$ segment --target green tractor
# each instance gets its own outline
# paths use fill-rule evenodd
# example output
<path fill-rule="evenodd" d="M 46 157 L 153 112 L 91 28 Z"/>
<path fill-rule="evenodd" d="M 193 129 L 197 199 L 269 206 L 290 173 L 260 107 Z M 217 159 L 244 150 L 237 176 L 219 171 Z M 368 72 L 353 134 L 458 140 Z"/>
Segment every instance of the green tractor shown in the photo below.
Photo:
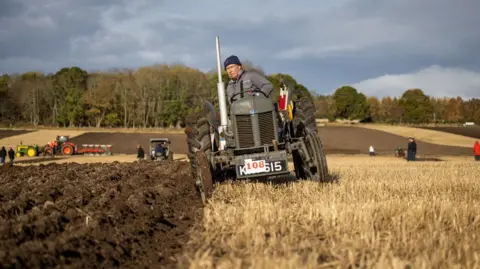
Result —
<path fill-rule="evenodd" d="M 217 36 L 217 68 L 219 81 L 217 87 L 220 112 L 220 122 L 218 122 L 214 106 L 210 102 L 204 101 L 202 112 L 193 114 L 187 118 L 185 132 L 187 136 L 188 154 L 196 186 L 205 203 L 212 193 L 214 184 L 225 179 L 263 179 L 291 175 L 288 162 L 290 158 L 293 162 L 296 178 L 322 182 L 330 181 L 325 153 L 316 126 L 314 105 L 312 100 L 308 97 L 301 97 L 296 100 L 292 100 L 293 93 L 285 84 L 280 88 L 280 100 L 274 104 L 271 99 L 263 95 L 262 91 L 252 88 L 243 88 L 244 92 L 250 91 L 259 94 L 250 95 L 238 100 L 233 100 L 227 116 L 226 96 L 221 74 L 219 40 Z"/>
<path fill-rule="evenodd" d="M 42 151 L 42 148 L 35 144 L 33 145 L 23 145 L 22 141 L 20 144 L 21 145 L 17 145 L 16 154 L 17 157 L 26 156 L 30 157 L 34 157 L 39 156 L 39 155 Z"/>

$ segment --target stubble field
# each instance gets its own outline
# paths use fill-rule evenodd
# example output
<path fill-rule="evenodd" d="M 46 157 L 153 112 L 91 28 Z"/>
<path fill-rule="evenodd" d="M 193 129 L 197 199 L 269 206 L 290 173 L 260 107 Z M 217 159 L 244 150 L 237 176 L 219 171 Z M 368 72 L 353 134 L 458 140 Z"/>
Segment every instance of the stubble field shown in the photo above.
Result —
<path fill-rule="evenodd" d="M 217 186 L 210 204 L 203 206 L 193 190 L 187 162 L 181 159 L 171 163 L 135 163 L 135 155 L 123 155 L 115 162 L 115 156 L 99 157 L 71 157 L 55 164 L 15 167 L 0 172 L 0 200 L 2 204 L 0 215 L 0 268 L 112 268 L 241 268 L 480 268 L 480 205 L 480 165 L 473 161 L 469 148 L 450 147 L 424 143 L 419 148 L 444 160 L 436 162 L 410 162 L 392 157 L 393 149 L 403 138 L 376 131 L 353 129 L 321 129 L 320 134 L 325 144 L 330 172 L 339 180 L 335 183 L 321 184 L 304 181 L 292 181 L 280 184 L 244 182 L 228 182 Z M 125 145 L 134 137 L 115 134 L 113 144 L 125 146 L 125 154 L 132 154 Z M 376 142 L 382 156 L 370 157 L 363 153 L 371 141 Z M 94 138 L 88 134 L 75 136 L 79 143 Z M 148 136 L 142 135 L 133 142 L 144 143 Z"/>
<path fill-rule="evenodd" d="M 451 162 L 409 163 L 394 158 L 342 157 L 333 156 L 328 159 L 332 172 L 339 176 L 339 183 L 322 185 L 311 182 L 301 182 L 279 185 L 271 185 L 260 183 L 230 183 L 218 187 L 211 203 L 205 208 L 203 222 L 198 225 L 189 244 L 189 250 L 186 255 L 190 263 L 185 263 L 185 268 L 479 268 L 480 238 L 480 183 L 478 179 L 480 166 L 472 161 L 453 158 Z"/>

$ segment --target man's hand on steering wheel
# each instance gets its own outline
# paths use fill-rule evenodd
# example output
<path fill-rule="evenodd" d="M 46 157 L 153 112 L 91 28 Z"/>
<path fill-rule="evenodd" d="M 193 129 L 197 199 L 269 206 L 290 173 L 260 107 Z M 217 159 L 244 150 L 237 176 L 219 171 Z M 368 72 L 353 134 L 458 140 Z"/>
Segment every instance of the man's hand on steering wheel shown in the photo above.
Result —
<path fill-rule="evenodd" d="M 243 93 L 247 92 L 250 95 L 254 95 L 252 94 L 257 92 L 263 94 L 267 99 L 268 97 L 264 92 L 259 89 L 250 90 L 252 89 L 249 90 L 244 90 L 237 93 L 233 94 L 231 98 L 230 97 L 230 101 L 232 104 L 234 100 L 234 96 L 235 97 L 240 94 Z"/>

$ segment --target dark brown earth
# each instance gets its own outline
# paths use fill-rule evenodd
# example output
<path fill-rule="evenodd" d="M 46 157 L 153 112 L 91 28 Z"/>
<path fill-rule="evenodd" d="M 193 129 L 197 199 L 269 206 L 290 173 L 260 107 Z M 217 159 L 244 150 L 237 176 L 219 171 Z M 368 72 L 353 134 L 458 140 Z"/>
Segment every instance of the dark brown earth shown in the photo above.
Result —
<path fill-rule="evenodd" d="M 166 138 L 171 139 L 171 150 L 175 153 L 185 154 L 187 151 L 187 146 L 184 134 L 165 134 L 143 133 L 113 133 L 93 132 L 89 132 L 73 138 L 71 140 L 78 145 L 85 144 L 111 144 L 113 153 L 128 154 L 136 154 L 137 150 L 137 144 L 140 144 L 147 152 L 149 145 L 149 140 L 152 138 Z"/>
<path fill-rule="evenodd" d="M 1 139 L 13 136 L 20 135 L 32 132 L 34 131 L 24 130 L 0 130 L 0 139 Z"/>
<path fill-rule="evenodd" d="M 480 127 L 471 126 L 468 127 L 421 127 L 419 128 L 425 129 L 439 131 L 455 134 L 461 135 L 473 138 L 477 138 L 480 139 Z"/>
<path fill-rule="evenodd" d="M 175 268 L 176 255 L 182 253 L 182 247 L 188 240 L 187 231 L 202 214 L 201 207 L 202 203 L 193 187 L 190 176 L 187 162 L 162 163 L 143 162 L 138 163 L 86 164 L 54 164 L 26 167 L 12 167 L 6 171 L 0 172 L 0 264 L 1 268 Z"/>
<path fill-rule="evenodd" d="M 393 155 L 396 147 L 407 148 L 408 141 L 407 138 L 381 131 L 357 127 L 336 126 L 332 127 L 319 128 L 319 133 L 323 143 L 326 154 L 368 154 L 370 145 L 374 146 L 376 154 L 381 155 Z M 470 148 L 451 146 L 445 146 L 417 141 L 417 154 L 422 155 L 446 155 L 455 156 L 472 155 L 472 149 Z"/>

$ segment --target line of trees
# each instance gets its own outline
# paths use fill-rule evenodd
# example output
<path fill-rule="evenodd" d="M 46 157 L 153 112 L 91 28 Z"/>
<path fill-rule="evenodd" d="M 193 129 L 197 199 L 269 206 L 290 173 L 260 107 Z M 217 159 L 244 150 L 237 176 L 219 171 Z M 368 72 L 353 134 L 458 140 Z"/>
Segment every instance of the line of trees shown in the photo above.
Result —
<path fill-rule="evenodd" d="M 340 119 L 357 120 L 364 122 L 377 122 L 399 124 L 424 124 L 428 123 L 441 124 L 460 124 L 466 122 L 474 122 L 480 125 L 480 99 L 475 98 L 468 100 L 464 100 L 460 97 L 451 97 L 435 98 L 427 95 L 420 89 L 408 89 L 399 97 L 384 97 L 380 100 L 376 97 L 368 97 L 351 86 L 344 86 L 339 88 L 330 96 L 315 96 L 316 118 L 327 118 L 330 120 Z"/>
<path fill-rule="evenodd" d="M 52 74 L 45 74 L 41 72 L 28 72 L 21 74 L 5 74 L 0 77 L 0 123 L 5 126 L 33 125 L 75 127 L 182 127 L 186 116 L 197 109 L 203 100 L 210 100 L 218 107 L 216 90 L 217 74 L 215 70 L 205 72 L 180 64 L 170 65 L 164 64 L 138 68 L 134 70 L 129 69 L 90 73 L 78 67 L 65 67 Z M 310 91 L 288 74 L 272 74 L 266 76 L 277 89 L 282 80 L 295 88 L 297 95 L 307 95 L 314 99 L 318 118 L 341 119 L 358 119 L 364 121 L 403 123 L 448 122 L 452 123 L 470 121 L 480 122 L 480 99 L 464 100 L 460 98 L 444 98 L 438 99 L 427 96 L 419 89 L 409 89 L 400 97 L 387 97 L 379 100 L 375 97 L 368 97 L 349 86 L 339 87 L 332 96 L 317 95 Z M 253 69 L 265 75 L 261 68 L 247 62 L 243 65 L 248 69 Z M 223 81 L 228 83 L 228 75 L 223 71 Z M 278 90 L 273 97 L 278 99 Z"/>
<path fill-rule="evenodd" d="M 96 72 L 90 73 L 78 67 L 65 67 L 52 74 L 45 74 L 41 72 L 27 72 L 23 74 L 5 74 L 0 77 L 0 123 L 4 126 L 17 126 L 26 124 L 35 126 L 86 127 L 178 127 L 183 126 L 183 122 L 186 116 L 200 107 L 202 100 L 208 100 L 214 103 L 218 109 L 216 84 L 218 79 L 216 70 L 204 73 L 197 69 L 179 64 L 171 65 L 164 64 L 138 68 L 134 70 L 118 70 L 106 72 Z M 283 74 L 272 74 L 267 77 L 277 88 L 281 80 L 294 86 L 299 93 L 309 94 L 308 90 L 302 85 L 297 83 L 291 76 Z M 253 69 L 265 75 L 264 71 L 247 61 L 243 64 L 246 69 Z M 223 71 L 223 81 L 228 82 L 228 74 Z"/>

